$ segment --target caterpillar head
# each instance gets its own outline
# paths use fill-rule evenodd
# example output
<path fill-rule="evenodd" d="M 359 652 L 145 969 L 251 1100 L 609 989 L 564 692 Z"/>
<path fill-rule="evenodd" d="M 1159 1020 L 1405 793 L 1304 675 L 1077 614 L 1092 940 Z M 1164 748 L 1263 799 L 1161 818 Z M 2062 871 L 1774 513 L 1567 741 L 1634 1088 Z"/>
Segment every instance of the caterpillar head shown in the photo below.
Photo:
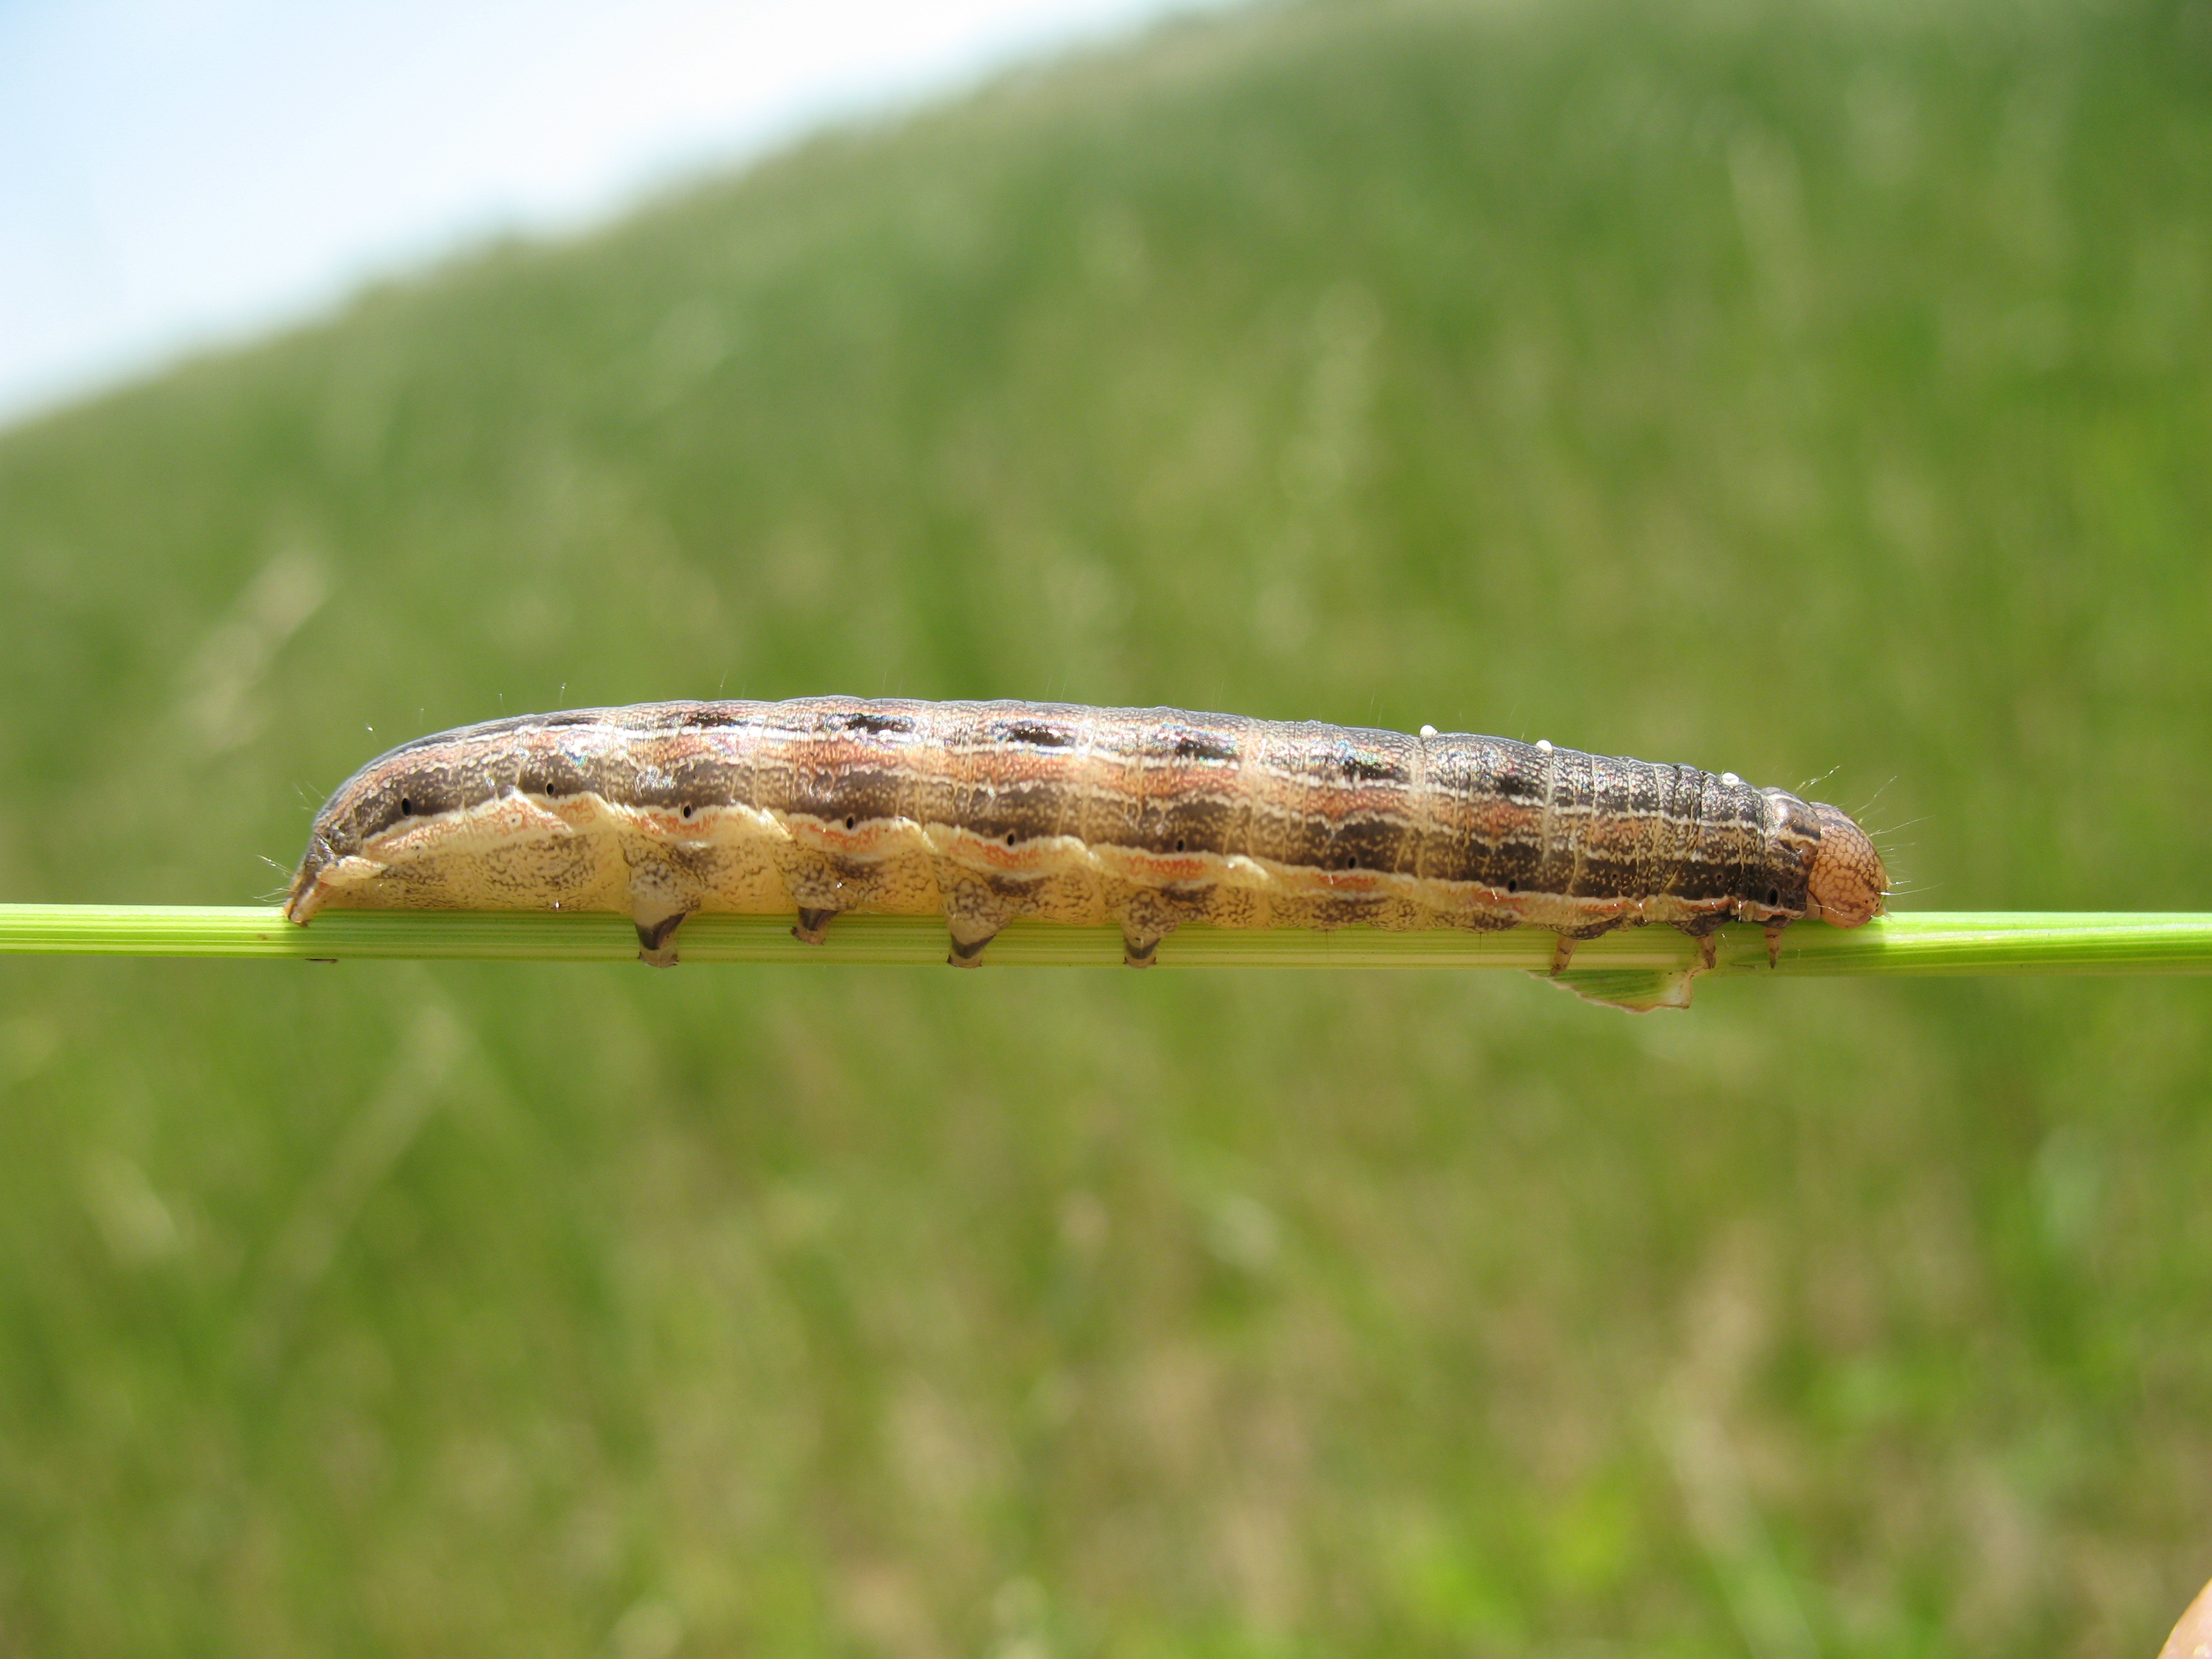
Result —
<path fill-rule="evenodd" d="M 491 793 L 480 777 L 458 763 L 448 735 L 404 744 L 367 765 L 339 787 L 316 815 L 307 849 L 289 886 L 284 911 L 290 921 L 303 924 L 328 903 L 343 904 L 386 872 L 395 840 L 404 837 L 413 842 L 404 860 L 413 876 L 427 878 L 435 876 L 441 842 L 463 824 L 465 807 L 481 804 Z"/>
<path fill-rule="evenodd" d="M 1869 838 L 1856 823 L 1835 806 L 1824 803 L 1813 803 L 1821 831 L 1808 878 L 1808 915 L 1841 927 L 1857 927 L 1884 911 L 1887 882 L 1885 868 Z"/>

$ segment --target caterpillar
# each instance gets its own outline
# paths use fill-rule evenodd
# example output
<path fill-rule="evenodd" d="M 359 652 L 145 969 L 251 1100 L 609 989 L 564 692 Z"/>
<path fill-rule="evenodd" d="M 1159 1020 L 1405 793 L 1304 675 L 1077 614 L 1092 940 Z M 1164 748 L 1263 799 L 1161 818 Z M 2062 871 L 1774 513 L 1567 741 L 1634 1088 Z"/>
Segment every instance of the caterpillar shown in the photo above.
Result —
<path fill-rule="evenodd" d="M 1882 912 L 1887 878 L 1868 835 L 1838 807 L 1698 769 L 1424 727 L 1419 735 L 1157 708 L 820 698 L 773 702 L 671 702 L 498 719 L 406 743 L 362 768 L 319 809 L 284 908 L 301 925 L 325 907 L 620 910 L 634 920 L 642 961 L 672 965 L 680 924 L 698 910 L 795 914 L 794 936 L 812 944 L 846 911 L 944 915 L 951 964 L 974 967 L 994 936 L 1015 916 L 1120 927 L 1128 964 L 1151 965 L 1164 939 L 1186 921 L 1231 927 L 1540 928 L 1556 934 L 1553 973 L 1565 969 L 1576 943 L 1624 925 L 1668 924 L 1704 941 L 1732 919 L 1764 923 L 1771 954 L 1788 923 L 1808 916 L 1850 928 Z"/>

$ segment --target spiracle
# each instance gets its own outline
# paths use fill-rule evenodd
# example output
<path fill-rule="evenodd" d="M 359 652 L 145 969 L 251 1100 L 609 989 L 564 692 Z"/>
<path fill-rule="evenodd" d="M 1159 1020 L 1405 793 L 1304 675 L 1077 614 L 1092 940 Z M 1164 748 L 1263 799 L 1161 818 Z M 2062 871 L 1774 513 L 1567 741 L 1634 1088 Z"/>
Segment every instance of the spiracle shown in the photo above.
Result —
<path fill-rule="evenodd" d="M 1553 970 L 1565 969 L 1575 943 L 1625 925 L 1667 924 L 1702 939 L 1735 919 L 1778 930 L 1808 916 L 1848 928 L 1881 913 L 1887 878 L 1866 831 L 1837 807 L 1696 769 L 1425 727 L 1416 734 L 1183 711 L 1022 702 L 933 702 L 826 697 L 775 702 L 671 702 L 500 719 L 411 741 L 364 766 L 323 805 L 289 893 L 286 915 L 302 925 L 323 908 L 618 910 L 633 918 L 644 961 L 672 964 L 682 921 L 698 911 L 793 914 L 799 939 L 817 944 L 845 912 L 944 915 L 953 964 L 971 967 L 1012 918 L 1120 927 L 1129 963 L 1149 966 L 1165 937 L 1186 921 L 1230 927 L 1545 928 L 1559 937 Z"/>

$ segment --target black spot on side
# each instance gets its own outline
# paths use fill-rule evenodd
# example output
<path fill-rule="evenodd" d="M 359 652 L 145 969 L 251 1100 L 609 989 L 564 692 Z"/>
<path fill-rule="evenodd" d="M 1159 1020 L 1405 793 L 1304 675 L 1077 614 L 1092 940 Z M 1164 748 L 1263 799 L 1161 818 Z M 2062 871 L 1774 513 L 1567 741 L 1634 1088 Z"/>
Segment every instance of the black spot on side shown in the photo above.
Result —
<path fill-rule="evenodd" d="M 326 833 L 334 848 L 344 852 L 356 849 L 368 841 L 404 822 L 458 810 L 489 796 L 488 787 L 458 782 L 442 769 L 425 769 L 388 781 L 371 790 L 353 809 L 350 823 L 333 823 Z"/>
<path fill-rule="evenodd" d="M 1225 801 L 1207 797 L 1176 801 L 1159 812 L 1146 838 L 1151 849 L 1158 853 L 1193 851 L 1224 854 L 1232 850 L 1227 845 L 1228 837 L 1237 822 L 1237 811 Z"/>
<path fill-rule="evenodd" d="M 672 775 L 672 803 L 694 811 L 730 805 L 736 801 L 741 784 L 749 787 L 751 768 L 702 756 L 681 764 Z"/>
<path fill-rule="evenodd" d="M 1051 785 L 1039 783 L 1001 789 L 980 796 L 970 803 L 962 826 L 979 837 L 1003 842 L 1034 840 L 1054 833 L 1064 804 L 1061 792 Z"/>
<path fill-rule="evenodd" d="M 694 730 L 717 730 L 745 725 L 754 721 L 757 708 L 719 703 L 690 705 L 684 709 L 679 720 L 671 724 Z"/>
<path fill-rule="evenodd" d="M 1806 873 L 1786 848 L 1769 856 L 1765 868 L 1748 871 L 1733 896 L 1746 902 L 1802 912 L 1807 906 Z"/>
<path fill-rule="evenodd" d="M 1212 733 L 1185 732 L 1177 735 L 1170 750 L 1174 759 L 1220 763 L 1236 761 L 1239 754 L 1238 745 L 1231 740 Z"/>
<path fill-rule="evenodd" d="M 854 772 L 828 778 L 808 775 L 795 780 L 787 810 L 842 824 L 846 819 L 869 820 L 895 816 L 898 783 L 888 772 Z"/>
<path fill-rule="evenodd" d="M 576 795 L 590 787 L 585 774 L 563 755 L 540 751 L 531 753 L 518 775 L 516 787 L 521 793 L 556 798 Z"/>
<path fill-rule="evenodd" d="M 870 735 L 880 735 L 887 733 L 912 734 L 916 729 L 916 723 L 912 716 L 865 710 L 845 714 L 839 723 L 844 732 Z"/>
<path fill-rule="evenodd" d="M 1340 770 L 1346 781 L 1410 783 L 1410 773 L 1402 763 L 1395 759 L 1368 753 L 1355 751 L 1344 755 L 1340 761 Z"/>
<path fill-rule="evenodd" d="M 1036 748 L 1058 749 L 1075 746 L 1079 740 L 1078 734 L 1072 728 L 1055 726 L 1035 720 L 1015 720 L 994 723 L 988 731 L 993 741 L 1017 744 Z"/>
<path fill-rule="evenodd" d="M 1541 803 L 1547 797 L 1547 783 L 1531 771 L 1510 766 L 1500 769 L 1492 781 L 1492 786 L 1503 799 L 1516 805 L 1534 805 Z"/>
<path fill-rule="evenodd" d="M 1351 817 L 1341 823 L 1329 848 L 1328 861 L 1333 868 L 1397 872 L 1401 856 L 1409 836 L 1403 823 L 1375 818 Z"/>
<path fill-rule="evenodd" d="M 1449 878 L 1515 892 L 1528 890 L 1539 869 L 1541 859 L 1538 848 L 1531 842 L 1509 840 L 1495 847 L 1471 840 L 1460 849 L 1455 867 L 1447 872 L 1431 871 L 1431 875 L 1447 874 Z"/>

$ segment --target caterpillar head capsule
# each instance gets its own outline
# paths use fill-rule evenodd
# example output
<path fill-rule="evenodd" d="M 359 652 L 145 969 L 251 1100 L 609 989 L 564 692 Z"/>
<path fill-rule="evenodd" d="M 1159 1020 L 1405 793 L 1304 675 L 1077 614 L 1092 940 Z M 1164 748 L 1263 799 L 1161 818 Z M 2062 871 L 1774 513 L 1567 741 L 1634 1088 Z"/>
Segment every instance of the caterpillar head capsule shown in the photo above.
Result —
<path fill-rule="evenodd" d="M 457 841 L 465 841 L 471 815 L 465 809 L 488 805 L 495 792 L 480 775 L 482 769 L 458 769 L 452 744 L 441 737 L 404 744 L 367 765 L 341 786 L 316 815 L 307 849 L 290 884 L 284 908 L 289 920 L 302 925 L 326 904 L 357 905 L 384 875 L 398 852 L 401 879 L 392 890 L 414 889 L 411 898 L 384 902 L 421 908 L 437 903 L 435 884 L 449 870 Z"/>
<path fill-rule="evenodd" d="M 1885 868 L 1869 836 L 1854 820 L 1831 804 L 1814 803 L 1821 831 L 1808 879 L 1808 915 L 1843 928 L 1856 927 L 1883 912 L 1887 883 Z"/>

